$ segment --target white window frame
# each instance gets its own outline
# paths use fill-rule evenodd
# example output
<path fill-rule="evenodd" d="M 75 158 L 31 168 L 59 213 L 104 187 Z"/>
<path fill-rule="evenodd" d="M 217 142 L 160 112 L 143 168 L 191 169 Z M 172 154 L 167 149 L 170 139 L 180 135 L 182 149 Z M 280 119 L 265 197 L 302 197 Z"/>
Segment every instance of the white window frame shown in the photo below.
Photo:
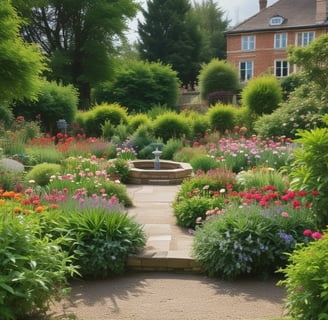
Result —
<path fill-rule="evenodd" d="M 288 60 L 284 59 L 278 59 L 274 61 L 274 73 L 276 77 L 280 78 L 287 77 L 289 74 L 289 65 Z M 278 69 L 277 63 L 278 64 L 279 63 L 281 64 Z M 278 73 L 278 70 L 280 70 L 280 75 L 276 74 Z M 284 72 L 286 69 L 287 71 L 287 73 L 285 75 Z"/>
<path fill-rule="evenodd" d="M 270 25 L 274 26 L 276 25 L 280 25 L 284 22 L 284 18 L 280 16 L 275 16 L 271 18 L 270 21 Z"/>
<path fill-rule="evenodd" d="M 252 61 L 240 61 L 239 64 L 239 70 L 240 80 L 241 82 L 245 82 L 252 78 L 254 74 L 254 62 Z M 245 64 L 243 70 L 242 68 L 242 64 Z M 243 77 L 242 75 L 242 69 L 244 73 Z"/>
<path fill-rule="evenodd" d="M 255 50 L 256 46 L 255 44 L 256 42 L 256 37 L 253 35 L 249 35 L 247 36 L 242 36 L 241 41 L 242 41 L 241 45 L 242 51 L 248 51 Z"/>
<path fill-rule="evenodd" d="M 287 48 L 288 40 L 288 34 L 286 33 L 276 33 L 274 36 L 274 48 L 277 49 L 283 49 Z"/>
<path fill-rule="evenodd" d="M 315 32 L 313 31 L 308 31 L 304 32 L 298 32 L 296 36 L 296 46 L 300 46 L 304 47 L 310 44 L 315 38 Z"/>

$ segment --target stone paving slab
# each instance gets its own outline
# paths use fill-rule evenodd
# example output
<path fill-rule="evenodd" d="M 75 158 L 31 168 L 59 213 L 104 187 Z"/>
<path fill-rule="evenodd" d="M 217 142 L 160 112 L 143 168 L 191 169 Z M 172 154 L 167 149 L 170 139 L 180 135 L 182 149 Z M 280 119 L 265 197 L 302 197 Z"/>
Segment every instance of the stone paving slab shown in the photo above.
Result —
<path fill-rule="evenodd" d="M 134 206 L 127 211 L 132 216 L 142 225 L 147 236 L 147 243 L 144 251 L 129 259 L 129 265 L 137 268 L 156 269 L 160 270 L 169 269 L 191 269 L 189 270 L 198 269 L 191 255 L 193 236 L 187 229 L 177 226 L 173 212 L 172 203 L 179 189 L 179 186 L 173 185 L 164 186 L 162 185 L 127 185 L 127 191 L 133 202 Z"/>

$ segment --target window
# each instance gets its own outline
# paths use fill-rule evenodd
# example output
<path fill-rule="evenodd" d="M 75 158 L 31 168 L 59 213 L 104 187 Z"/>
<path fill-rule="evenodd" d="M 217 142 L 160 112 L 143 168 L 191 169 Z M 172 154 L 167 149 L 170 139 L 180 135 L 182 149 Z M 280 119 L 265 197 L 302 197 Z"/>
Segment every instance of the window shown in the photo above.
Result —
<path fill-rule="evenodd" d="M 246 61 L 244 62 L 240 62 L 240 80 L 242 81 L 246 81 L 253 77 L 253 61 Z"/>
<path fill-rule="evenodd" d="M 255 36 L 243 36 L 242 39 L 242 50 L 254 50 L 255 48 Z"/>
<path fill-rule="evenodd" d="M 275 73 L 276 77 L 284 77 L 288 76 L 289 72 L 289 65 L 287 60 L 276 60 L 275 63 Z"/>
<path fill-rule="evenodd" d="M 306 46 L 310 44 L 314 39 L 315 38 L 315 34 L 312 30 L 312 32 L 303 32 L 297 33 L 297 41 L 296 45 L 299 46 Z"/>
<path fill-rule="evenodd" d="M 280 16 L 274 16 L 276 17 L 272 17 L 270 20 L 270 25 L 280 25 L 284 22 L 284 18 Z"/>
<path fill-rule="evenodd" d="M 280 34 L 275 34 L 274 43 L 274 48 L 279 49 L 286 48 L 287 46 L 287 33 L 278 33 Z"/>

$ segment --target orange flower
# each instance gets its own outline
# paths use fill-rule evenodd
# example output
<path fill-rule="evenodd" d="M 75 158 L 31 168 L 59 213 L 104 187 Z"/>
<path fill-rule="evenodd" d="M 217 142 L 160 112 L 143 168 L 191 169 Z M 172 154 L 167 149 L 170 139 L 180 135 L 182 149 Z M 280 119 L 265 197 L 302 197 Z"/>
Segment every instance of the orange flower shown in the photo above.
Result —
<path fill-rule="evenodd" d="M 35 208 L 35 211 L 38 212 L 42 212 L 45 208 L 43 206 L 39 206 Z"/>
<path fill-rule="evenodd" d="M 22 208 L 18 207 L 15 207 L 14 209 L 14 213 L 18 213 L 22 212 Z"/>
<path fill-rule="evenodd" d="M 15 196 L 15 192 L 11 191 L 7 191 L 3 193 L 2 196 L 5 197 L 13 198 Z"/>
<path fill-rule="evenodd" d="M 22 194 L 20 193 L 16 193 L 14 196 L 14 200 L 20 200 L 22 198 Z"/>

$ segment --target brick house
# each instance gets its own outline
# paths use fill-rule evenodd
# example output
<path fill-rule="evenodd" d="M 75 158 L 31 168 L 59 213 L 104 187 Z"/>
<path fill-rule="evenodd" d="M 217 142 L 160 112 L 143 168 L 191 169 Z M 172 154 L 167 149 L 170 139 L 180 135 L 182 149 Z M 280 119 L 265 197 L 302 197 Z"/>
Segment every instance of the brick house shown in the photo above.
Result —
<path fill-rule="evenodd" d="M 259 12 L 253 16 L 229 30 L 225 33 L 227 42 L 227 61 L 233 64 L 239 70 L 240 80 L 244 82 L 253 77 L 269 72 L 280 78 L 287 76 L 291 73 L 296 71 L 295 66 L 289 64 L 287 60 L 287 45 L 305 46 L 322 34 L 328 33 L 328 0 L 281 0 L 268 7 L 267 0 L 259 0 Z"/>

